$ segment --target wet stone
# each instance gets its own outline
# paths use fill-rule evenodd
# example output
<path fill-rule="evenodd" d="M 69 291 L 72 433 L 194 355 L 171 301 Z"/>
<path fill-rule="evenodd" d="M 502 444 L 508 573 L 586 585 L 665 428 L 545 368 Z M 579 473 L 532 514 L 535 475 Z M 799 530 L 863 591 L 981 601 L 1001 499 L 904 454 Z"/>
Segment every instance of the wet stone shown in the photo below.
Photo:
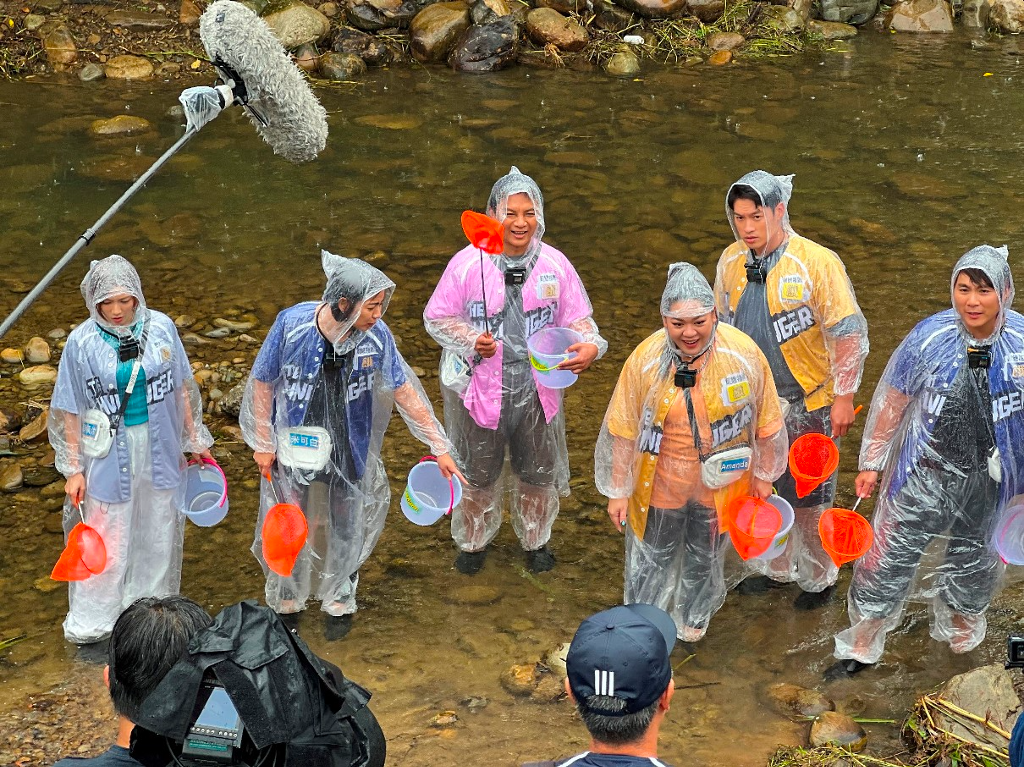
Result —
<path fill-rule="evenodd" d="M 4 348 L 0 353 L 0 358 L 4 363 L 13 364 L 22 363 L 23 357 L 21 350 L 12 348 Z"/>
<path fill-rule="evenodd" d="M 54 382 L 57 376 L 57 369 L 49 365 L 37 365 L 23 369 L 18 375 L 18 380 L 27 387 L 34 387 L 52 383 Z"/>
<path fill-rule="evenodd" d="M 341 53 L 329 52 L 321 56 L 319 64 L 319 73 L 322 78 L 333 80 L 351 80 L 367 72 L 367 63 L 358 55 L 354 53 Z"/>
<path fill-rule="evenodd" d="M 244 332 L 250 330 L 254 327 L 255 323 L 243 321 L 237 321 L 221 318 L 214 318 L 213 323 L 216 327 L 227 328 L 232 331 L 237 332 Z"/>
<path fill-rule="evenodd" d="M 25 486 L 30 487 L 42 488 L 58 481 L 60 475 L 54 468 L 50 467 L 37 466 L 37 467 L 28 468 L 23 471 L 24 482 Z"/>
<path fill-rule="evenodd" d="M 174 25 L 174 21 L 168 17 L 143 11 L 123 10 L 115 10 L 105 15 L 105 20 L 109 25 L 135 31 L 149 31 L 166 29 Z"/>
<path fill-rule="evenodd" d="M 0 470 L 0 490 L 7 492 L 13 492 L 19 489 L 23 486 L 23 472 L 20 464 L 16 462 L 5 465 Z"/>
<path fill-rule="evenodd" d="M 745 38 L 741 34 L 734 32 L 717 32 L 708 37 L 706 43 L 709 48 L 715 51 L 734 50 L 738 48 L 744 44 Z"/>
<path fill-rule="evenodd" d="M 723 15 L 725 8 L 725 4 L 724 0 L 688 0 L 687 5 L 687 9 L 690 14 L 696 17 L 706 24 L 714 23 Z"/>
<path fill-rule="evenodd" d="M 456 71 L 479 72 L 499 71 L 514 64 L 516 59 L 519 35 L 517 24 L 513 16 L 507 15 L 490 23 L 470 26 L 458 40 L 449 57 L 448 62 Z"/>
<path fill-rule="evenodd" d="M 850 717 L 833 711 L 826 711 L 819 715 L 812 724 L 809 737 L 809 744 L 816 747 L 831 743 L 846 748 L 855 753 L 862 751 L 867 744 L 867 735 L 863 727 Z"/>
<path fill-rule="evenodd" d="M 333 51 L 339 53 L 357 54 L 368 66 L 382 66 L 390 63 L 393 58 L 393 53 L 387 45 L 373 36 L 352 27 L 342 27 L 335 31 L 332 44 Z M 323 61 L 320 68 L 323 73 Z"/>
<path fill-rule="evenodd" d="M 29 423 L 22 427 L 19 433 L 19 439 L 23 442 L 31 442 L 46 434 L 47 430 L 47 421 L 49 413 L 49 408 L 47 407 Z"/>
<path fill-rule="evenodd" d="M 728 64 L 733 60 L 733 55 L 732 51 L 726 50 L 719 50 L 708 57 L 708 63 L 717 66 Z"/>
<path fill-rule="evenodd" d="M 442 728 L 453 727 L 459 722 L 459 718 L 455 711 L 449 710 L 445 710 L 433 716 L 430 722 L 430 726 L 436 728 Z"/>
<path fill-rule="evenodd" d="M 566 677 L 566 657 L 571 643 L 566 642 L 555 646 L 548 651 L 542 659 L 543 664 L 556 675 L 562 677 Z"/>
<path fill-rule="evenodd" d="M 219 327 L 203 333 L 204 337 L 215 339 L 221 339 L 229 336 L 232 332 L 230 328 L 223 327 Z"/>
<path fill-rule="evenodd" d="M 953 31 L 953 15 L 949 4 L 943 0 L 905 0 L 894 5 L 888 17 L 887 25 L 890 29 L 900 32 L 931 33 L 947 33 Z"/>
<path fill-rule="evenodd" d="M 786 716 L 813 717 L 825 712 L 835 710 L 835 704 L 828 698 L 817 691 L 786 683 L 777 683 L 768 687 L 765 693 L 768 701 L 774 710 Z"/>
<path fill-rule="evenodd" d="M 33 583 L 34 588 L 42 593 L 50 593 L 64 587 L 63 583 L 51 580 L 47 575 L 43 577 L 39 578 Z"/>
<path fill-rule="evenodd" d="M 193 26 L 197 24 L 201 16 L 202 11 L 198 5 L 192 0 L 182 0 L 179 9 L 179 23 L 188 26 Z"/>
<path fill-rule="evenodd" d="M 470 26 L 469 9 L 465 2 L 438 2 L 425 8 L 417 14 L 410 25 L 410 44 L 413 56 L 416 60 L 424 63 L 445 61 L 462 33 Z"/>
<path fill-rule="evenodd" d="M 826 40 L 844 40 L 854 38 L 858 33 L 857 27 L 848 24 L 817 20 L 811 20 L 808 24 L 808 32 L 821 37 Z M 1018 0 L 1019 3 L 1024 0 Z"/>
<path fill-rule="evenodd" d="M 468 584 L 454 587 L 444 594 L 445 601 L 454 604 L 469 606 L 483 606 L 493 604 L 499 601 L 502 595 L 497 588 L 481 584 Z"/>
<path fill-rule="evenodd" d="M 119 55 L 110 59 L 104 67 L 104 72 L 107 78 L 129 80 L 150 78 L 154 71 L 154 66 L 148 59 L 130 55 Z"/>
<path fill-rule="evenodd" d="M 75 62 L 78 57 L 76 41 L 68 28 L 61 24 L 47 33 L 42 40 L 48 62 L 56 68 L 62 68 Z"/>
<path fill-rule="evenodd" d="M 419 127 L 422 123 L 422 119 L 412 115 L 396 114 L 380 114 L 378 115 L 369 115 L 357 118 L 353 121 L 358 124 L 366 126 L 390 130 L 409 130 Z"/>
<path fill-rule="evenodd" d="M 296 66 L 305 72 L 312 72 L 316 70 L 318 66 L 319 55 L 315 46 L 308 43 L 300 46 L 293 52 L 293 60 Z"/>
<path fill-rule="evenodd" d="M 993 0 L 990 7 L 988 18 L 989 26 L 996 28 L 1002 33 L 1019 34 L 1024 28 L 1024 0 Z"/>
<path fill-rule="evenodd" d="M 549 8 L 535 8 L 528 13 L 526 21 L 527 30 L 531 39 L 539 45 L 551 44 L 564 51 L 576 51 L 582 49 L 589 41 L 589 36 L 585 28 L 576 22 Z"/>
<path fill-rule="evenodd" d="M 39 14 L 31 13 L 24 17 L 23 22 L 24 28 L 29 31 L 34 31 L 42 26 L 46 21 L 45 17 Z"/>
<path fill-rule="evenodd" d="M 681 14 L 686 10 L 687 0 L 618 0 L 619 4 L 628 10 L 647 18 L 665 18 Z"/>
<path fill-rule="evenodd" d="M 120 115 L 107 119 L 96 120 L 90 127 L 89 133 L 94 136 L 105 137 L 110 136 L 131 136 L 146 132 L 152 128 L 152 124 L 147 120 L 141 117 L 126 115 Z"/>
<path fill-rule="evenodd" d="M 10 432 L 19 429 L 22 424 L 22 418 L 20 414 L 8 407 L 0 406 L 0 432 Z M 5 437 L 3 439 L 7 441 L 6 445 L 0 443 L 0 449 L 9 449 L 9 439 Z"/>
<path fill-rule="evenodd" d="M 1022 707 L 1015 691 L 1013 674 L 999 663 L 973 669 L 950 679 L 937 693 L 938 697 L 1008 732 L 1012 730 L 1017 717 Z M 988 744 L 992 732 L 966 718 L 951 715 L 946 716 L 940 711 L 934 714 L 936 725 L 958 737 L 978 744 Z"/>
<path fill-rule="evenodd" d="M 174 324 L 179 328 L 193 326 L 196 322 L 196 318 L 188 314 L 183 314 L 174 319 Z"/>
<path fill-rule="evenodd" d="M 606 60 L 602 65 L 605 72 L 610 75 L 620 77 L 630 77 L 638 75 L 641 70 L 640 61 L 636 53 L 629 49 L 624 49 L 615 53 Z"/>
<path fill-rule="evenodd" d="M 285 7 L 268 14 L 264 18 L 273 33 L 286 49 L 292 49 L 307 43 L 318 43 L 330 33 L 330 20 L 317 10 L 301 2 L 295 2 Z"/>
<path fill-rule="evenodd" d="M 512 695 L 518 697 L 527 697 L 532 694 L 539 680 L 536 664 L 514 664 L 503 672 L 500 677 L 501 686 Z"/>
<path fill-rule="evenodd" d="M 47 333 L 47 337 L 52 340 L 59 340 L 63 339 L 67 336 L 67 332 L 62 328 L 57 327 L 51 330 Z"/>
<path fill-rule="evenodd" d="M 58 498 L 63 500 L 65 493 L 64 486 L 65 484 L 63 480 L 58 480 L 42 488 L 40 492 L 40 499 L 51 499 Z"/>
<path fill-rule="evenodd" d="M 556 703 L 565 697 L 565 692 L 564 683 L 561 676 L 550 673 L 543 673 L 540 676 L 537 684 L 530 694 L 530 701 L 538 703 Z"/>

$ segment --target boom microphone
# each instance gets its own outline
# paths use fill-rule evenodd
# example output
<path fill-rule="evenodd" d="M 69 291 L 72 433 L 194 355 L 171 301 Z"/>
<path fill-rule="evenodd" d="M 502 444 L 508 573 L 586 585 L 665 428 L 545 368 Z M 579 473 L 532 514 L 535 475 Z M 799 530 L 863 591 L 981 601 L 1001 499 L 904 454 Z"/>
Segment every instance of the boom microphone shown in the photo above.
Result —
<path fill-rule="evenodd" d="M 325 146 L 328 132 L 325 109 L 318 102 L 309 85 L 265 22 L 245 6 L 232 0 L 217 0 L 209 6 L 200 19 L 200 35 L 221 82 L 217 85 L 188 88 L 178 97 L 185 111 L 187 128 L 181 138 L 146 170 L 134 183 L 75 243 L 0 325 L 0 339 L 80 250 L 90 243 L 104 224 L 186 143 L 205 125 L 231 104 L 239 104 L 254 123 L 258 132 L 277 155 L 296 163 L 313 160 Z"/>
<path fill-rule="evenodd" d="M 328 130 L 325 111 L 315 97 L 306 79 L 292 63 L 283 47 L 263 20 L 247 7 L 232 0 L 218 0 L 207 8 L 200 20 L 200 35 L 210 59 L 226 84 L 240 78 L 247 96 L 246 109 L 258 132 L 277 154 L 293 162 L 305 162 L 313 159 L 325 148 Z"/>

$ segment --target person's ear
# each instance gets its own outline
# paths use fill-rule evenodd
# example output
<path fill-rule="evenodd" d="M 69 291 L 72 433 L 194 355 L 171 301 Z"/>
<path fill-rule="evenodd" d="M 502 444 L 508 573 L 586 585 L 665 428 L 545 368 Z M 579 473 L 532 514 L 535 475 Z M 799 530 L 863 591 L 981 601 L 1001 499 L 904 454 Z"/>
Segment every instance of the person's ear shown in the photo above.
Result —
<path fill-rule="evenodd" d="M 342 316 L 346 315 L 349 311 L 351 304 L 347 299 L 343 297 L 338 300 L 337 305 L 338 309 Z"/>
<path fill-rule="evenodd" d="M 670 707 L 670 702 L 675 690 L 674 683 L 674 679 L 669 679 L 671 680 L 659 699 L 659 710 L 667 712 Z"/>
<path fill-rule="evenodd" d="M 110 669 L 109 665 L 105 665 L 103 671 L 103 675 L 104 683 L 109 691 L 110 685 Z"/>
<path fill-rule="evenodd" d="M 569 700 L 575 704 L 576 700 L 571 689 L 568 677 L 564 678 L 564 688 Z"/>
<path fill-rule="evenodd" d="M 785 215 L 786 210 L 785 203 L 779 203 L 775 208 L 774 212 L 776 217 L 780 219 Z"/>

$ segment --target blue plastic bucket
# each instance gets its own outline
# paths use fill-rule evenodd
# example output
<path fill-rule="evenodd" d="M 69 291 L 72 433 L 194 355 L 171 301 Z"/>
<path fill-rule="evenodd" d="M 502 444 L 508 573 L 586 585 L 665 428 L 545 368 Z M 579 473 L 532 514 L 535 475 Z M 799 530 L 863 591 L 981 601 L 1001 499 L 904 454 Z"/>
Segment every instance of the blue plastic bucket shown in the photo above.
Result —
<path fill-rule="evenodd" d="M 583 338 L 579 333 L 568 328 L 550 327 L 536 332 L 527 340 L 531 364 L 537 373 L 537 379 L 540 384 L 553 389 L 564 389 L 575 383 L 578 377 L 575 373 L 556 367 L 561 363 L 576 356 L 575 352 L 570 354 L 565 351 L 569 346 L 582 342 Z"/>
<path fill-rule="evenodd" d="M 183 513 L 195 524 L 202 527 L 214 526 L 225 518 L 229 509 L 227 482 L 223 471 L 216 461 L 205 460 L 201 462 L 190 462 L 186 470 L 186 483 Z"/>
<path fill-rule="evenodd" d="M 434 460 L 419 462 L 410 472 L 407 481 L 407 485 L 401 499 L 401 507 L 404 514 L 414 524 L 428 526 L 433 524 L 461 502 L 463 492 L 460 480 L 454 475 L 451 480 L 444 477 Z"/>

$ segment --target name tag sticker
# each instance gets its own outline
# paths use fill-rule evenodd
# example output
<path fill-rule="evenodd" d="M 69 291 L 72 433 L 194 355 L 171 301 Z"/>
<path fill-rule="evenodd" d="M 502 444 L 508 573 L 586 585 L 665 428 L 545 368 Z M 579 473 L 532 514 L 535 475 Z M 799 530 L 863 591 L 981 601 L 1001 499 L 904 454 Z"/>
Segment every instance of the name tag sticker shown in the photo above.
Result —
<path fill-rule="evenodd" d="M 782 278 L 780 282 L 780 298 L 783 301 L 798 302 L 805 300 L 805 286 L 802 278 L 798 275 L 789 275 Z"/>
<path fill-rule="evenodd" d="M 722 395 L 722 400 L 730 404 L 734 404 L 746 400 L 750 395 L 750 386 L 748 381 L 742 373 L 738 373 L 726 377 L 723 382 Z"/>
<path fill-rule="evenodd" d="M 540 300 L 550 300 L 559 298 L 559 286 L 556 275 L 552 273 L 543 273 L 538 276 L 537 289 L 537 298 Z"/>

